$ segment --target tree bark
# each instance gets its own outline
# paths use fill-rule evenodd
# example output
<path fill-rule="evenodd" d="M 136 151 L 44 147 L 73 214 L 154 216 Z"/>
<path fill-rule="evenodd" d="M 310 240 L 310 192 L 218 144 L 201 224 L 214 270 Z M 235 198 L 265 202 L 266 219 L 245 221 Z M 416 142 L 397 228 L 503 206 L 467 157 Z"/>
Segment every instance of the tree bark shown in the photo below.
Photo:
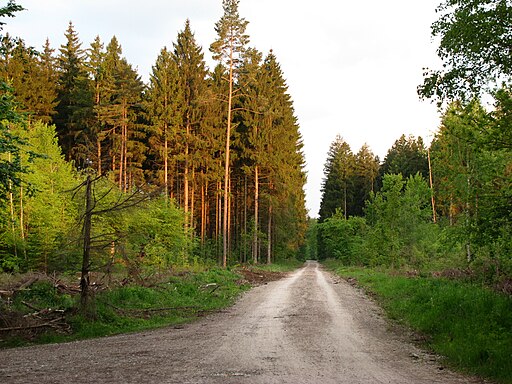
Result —
<path fill-rule="evenodd" d="M 271 255 L 272 247 L 272 204 L 269 204 L 268 215 L 268 222 L 267 235 L 268 239 L 267 246 L 267 264 L 271 264 L 272 262 L 272 253 Z"/>
<path fill-rule="evenodd" d="M 259 168 L 256 164 L 255 171 L 255 186 L 254 184 L 255 189 L 254 194 L 254 227 L 253 240 L 252 255 L 253 263 L 256 264 L 258 263 L 258 238 L 259 224 L 258 226 L 259 220 Z"/>
<path fill-rule="evenodd" d="M 88 175 L 85 183 L 86 189 L 86 207 L 84 216 L 83 233 L 83 253 L 80 286 L 81 290 L 80 301 L 81 313 L 88 314 L 90 310 L 90 292 L 89 288 L 90 284 L 89 272 L 90 264 L 91 239 L 92 211 L 92 184 L 91 177 Z"/>
<path fill-rule="evenodd" d="M 433 179 L 431 163 L 430 150 L 431 149 L 427 149 L 429 172 L 430 189 L 431 193 L 431 202 L 433 217 L 433 223 L 436 223 L 437 221 L 435 206 L 435 199 L 433 185 Z"/>
<path fill-rule="evenodd" d="M 225 158 L 224 181 L 224 206 L 223 229 L 223 246 L 222 267 L 227 267 L 228 245 L 228 215 L 229 193 L 230 158 L 230 145 L 231 123 L 232 105 L 233 83 L 233 49 L 231 46 L 230 53 L 229 78 L 228 109 L 226 136 Z"/>
<path fill-rule="evenodd" d="M 164 183 L 165 197 L 166 201 L 168 201 L 170 197 L 169 188 L 169 177 L 168 150 L 168 142 L 167 133 L 168 127 L 166 122 L 164 125 L 164 155 L 163 153 L 164 161 Z"/>

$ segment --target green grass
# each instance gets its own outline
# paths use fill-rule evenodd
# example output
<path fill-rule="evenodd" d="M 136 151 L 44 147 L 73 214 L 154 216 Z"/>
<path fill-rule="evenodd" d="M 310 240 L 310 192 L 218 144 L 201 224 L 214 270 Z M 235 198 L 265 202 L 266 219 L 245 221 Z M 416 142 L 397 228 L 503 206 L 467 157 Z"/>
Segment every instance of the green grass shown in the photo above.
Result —
<path fill-rule="evenodd" d="M 37 339 L 29 341 L 21 338 L 10 338 L 0 342 L 0 346 L 5 347 L 19 346 L 31 343 L 41 343 L 58 342 L 97 337 L 185 323 L 211 311 L 218 310 L 232 304 L 240 293 L 250 287 L 238 284 L 240 276 L 230 271 L 215 268 L 207 271 L 195 273 L 183 273 L 179 276 L 171 276 L 165 282 L 150 288 L 132 285 L 98 293 L 94 300 L 95 316 L 93 320 L 85 318 L 76 311 L 70 311 L 67 318 L 72 327 L 72 334 L 66 335 L 49 332 L 38 335 Z M 59 295 L 50 283 L 38 283 L 16 300 L 20 302 L 24 300 L 34 304 L 38 308 L 57 308 L 69 309 L 77 305 L 78 298 Z M 28 310 L 24 306 L 15 302 L 16 310 Z"/>
<path fill-rule="evenodd" d="M 265 271 L 274 272 L 290 272 L 295 270 L 303 266 L 305 262 L 295 259 L 284 259 L 276 261 L 271 264 L 259 264 L 252 267 L 255 269 L 260 269 Z"/>
<path fill-rule="evenodd" d="M 332 261 L 325 264 L 330 268 L 335 270 L 341 276 L 355 278 L 361 286 L 375 295 L 390 317 L 426 336 L 428 348 L 446 357 L 449 364 L 463 371 L 497 380 L 504 383 L 512 383 L 512 298 L 494 292 L 484 287 L 466 282 L 427 277 L 408 277 L 367 269 L 343 267 Z"/>

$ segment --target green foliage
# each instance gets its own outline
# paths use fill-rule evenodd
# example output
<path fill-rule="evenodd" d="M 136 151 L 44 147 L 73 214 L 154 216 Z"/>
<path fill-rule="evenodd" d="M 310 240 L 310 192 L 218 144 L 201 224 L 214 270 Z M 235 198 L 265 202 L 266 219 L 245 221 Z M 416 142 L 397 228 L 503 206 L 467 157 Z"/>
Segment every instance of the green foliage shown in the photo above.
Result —
<path fill-rule="evenodd" d="M 333 258 L 337 259 L 348 265 L 360 265 L 366 262 L 363 258 L 363 251 L 362 246 L 363 240 L 368 229 L 364 218 L 356 217 L 345 219 L 339 210 L 336 214 L 322 223 L 318 224 L 318 236 L 320 240 L 319 253 L 319 259 Z"/>
<path fill-rule="evenodd" d="M 512 250 L 508 235 L 512 227 L 510 206 L 511 196 L 511 148 L 506 142 L 509 129 L 508 118 L 510 113 L 509 90 L 504 89 L 496 94 L 496 109 L 490 113 L 486 112 L 477 100 L 466 104 L 454 103 L 449 106 L 443 118 L 443 123 L 432 145 L 432 160 L 438 210 L 451 226 L 455 226 L 458 239 L 466 247 L 466 258 L 468 263 L 475 263 L 491 274 L 489 279 L 500 280 L 502 274 L 510 276 L 512 269 L 510 255 Z M 487 267 L 494 264 L 494 268 Z"/>
<path fill-rule="evenodd" d="M 77 208 L 70 198 L 70 192 L 77 182 L 77 176 L 71 164 L 65 161 L 58 144 L 54 126 L 50 126 L 40 123 L 36 123 L 28 130 L 22 129 L 18 131 L 20 136 L 26 140 L 29 148 L 40 155 L 29 164 L 26 180 L 32 187 L 34 192 L 25 197 L 19 196 L 19 214 L 23 215 L 25 244 L 28 254 L 28 264 L 24 268 L 48 270 L 56 267 L 60 259 L 57 255 L 66 247 L 66 239 L 77 220 Z"/>
<path fill-rule="evenodd" d="M 238 10 L 239 0 L 223 0 L 223 15 L 219 21 L 215 24 L 215 30 L 218 36 L 217 40 L 211 44 L 210 50 L 213 54 L 213 59 L 225 63 L 227 67 L 240 64 L 242 56 L 249 42 L 249 36 L 245 34 L 248 23 L 245 19 L 240 17 Z"/>
<path fill-rule="evenodd" d="M 139 257 L 142 265 L 151 270 L 155 268 L 162 269 L 167 269 L 173 266 L 188 266 L 191 261 L 190 255 L 192 255 L 194 245 L 191 234 L 184 231 L 184 214 L 171 203 L 166 203 L 164 199 L 154 199 L 124 213 L 126 223 L 125 232 L 125 250 L 130 250 L 131 258 Z"/>
<path fill-rule="evenodd" d="M 318 239 L 319 255 L 320 259 L 333 258 L 343 261 L 347 265 L 381 265 L 399 267 L 405 264 L 416 267 L 420 267 L 435 256 L 437 228 L 431 222 L 431 209 L 429 205 L 429 187 L 420 175 L 412 176 L 405 180 L 399 175 L 384 175 L 382 190 L 371 196 L 366 206 L 366 218 L 352 217 L 347 219 L 339 212 L 324 222 L 318 225 Z"/>
<path fill-rule="evenodd" d="M 408 178 L 419 173 L 423 178 L 428 179 L 429 173 L 427 154 L 427 151 L 421 137 L 416 138 L 412 136 L 407 137 L 403 134 L 393 145 L 388 151 L 379 170 L 378 185 L 382 187 L 382 179 L 385 174 L 401 174 L 404 178 Z"/>
<path fill-rule="evenodd" d="M 301 247 L 297 258 L 302 261 L 311 260 L 316 260 L 319 258 L 318 245 L 318 220 L 309 218 L 308 223 L 308 229 L 306 233 L 306 237 L 305 242 Z"/>
<path fill-rule="evenodd" d="M 371 265 L 383 265 L 399 267 L 404 263 L 418 267 L 422 265 L 435 249 L 430 240 L 430 235 L 435 229 L 434 225 L 430 223 L 431 211 L 429 204 L 429 187 L 420 175 L 412 176 L 406 181 L 399 175 L 385 175 L 383 181 L 383 188 L 369 202 L 367 208 L 367 221 L 371 228 L 366 246 Z"/>
<path fill-rule="evenodd" d="M 443 61 L 443 70 L 427 70 L 424 75 L 424 83 L 418 87 L 418 91 L 421 96 L 429 98 L 435 97 L 441 102 L 460 98 L 468 100 L 486 90 L 492 89 L 502 81 L 509 82 L 512 71 L 512 62 L 510 54 L 510 47 L 512 39 L 511 25 L 512 15 L 512 7 L 509 1 L 495 0 L 476 1 L 472 0 L 445 0 L 438 8 L 439 19 L 432 25 L 432 35 L 441 39 L 438 54 Z"/>
<path fill-rule="evenodd" d="M 335 268 L 341 276 L 356 278 L 360 284 L 376 295 L 390 316 L 426 336 L 426 342 L 429 348 L 446 357 L 451 364 L 468 372 L 481 375 L 508 383 L 512 382 L 512 362 L 509 357 L 512 346 L 512 298 L 498 294 L 474 284 L 437 278 L 420 277 L 410 278 L 367 270 L 347 268 L 340 268 L 331 262 L 331 268 Z"/>

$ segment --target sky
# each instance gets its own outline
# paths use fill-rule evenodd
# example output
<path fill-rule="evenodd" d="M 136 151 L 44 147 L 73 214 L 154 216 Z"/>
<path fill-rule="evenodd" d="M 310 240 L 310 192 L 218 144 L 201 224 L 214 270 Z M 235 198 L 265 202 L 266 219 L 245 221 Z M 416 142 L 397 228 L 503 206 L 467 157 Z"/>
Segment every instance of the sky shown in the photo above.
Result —
<path fill-rule="evenodd" d="M 436 54 L 437 44 L 431 39 L 430 26 L 436 19 L 435 8 L 442 0 L 350 0 L 320 0 L 310 1 L 288 0 L 240 0 L 239 14 L 249 22 L 247 30 L 251 46 L 266 54 L 272 49 L 280 64 L 288 84 L 303 140 L 308 181 L 305 187 L 307 208 L 311 217 L 317 217 L 320 204 L 324 164 L 329 147 L 339 133 L 355 153 L 366 143 L 381 160 L 401 134 L 421 136 L 428 144 L 439 126 L 439 113 L 434 103 L 419 100 L 415 89 L 422 81 L 423 67 L 436 68 L 441 66 Z M 164 46 L 170 47 L 188 18 L 210 68 L 215 67 L 208 48 L 217 36 L 213 27 L 223 14 L 221 0 L 67 0 L 17 0 L 26 10 L 7 20 L 4 32 L 23 38 L 28 45 L 41 49 L 47 37 L 55 50 L 65 41 L 64 34 L 71 20 L 85 49 L 98 34 L 105 44 L 115 35 L 123 47 L 123 54 L 146 82 L 158 54 Z"/>

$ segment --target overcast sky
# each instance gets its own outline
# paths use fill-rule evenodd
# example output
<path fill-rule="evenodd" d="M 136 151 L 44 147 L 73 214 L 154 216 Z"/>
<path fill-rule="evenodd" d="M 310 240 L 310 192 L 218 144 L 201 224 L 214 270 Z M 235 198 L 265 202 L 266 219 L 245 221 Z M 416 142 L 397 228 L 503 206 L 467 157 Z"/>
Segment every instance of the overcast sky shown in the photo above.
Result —
<path fill-rule="evenodd" d="M 239 14 L 250 22 L 247 31 L 251 39 L 251 45 L 266 54 L 272 48 L 280 63 L 289 87 L 302 133 L 308 178 L 306 189 L 307 206 L 310 216 L 317 217 L 319 208 L 324 164 L 329 146 L 337 134 L 341 135 L 356 153 L 365 142 L 382 159 L 400 134 L 422 136 L 428 143 L 439 124 L 439 115 L 434 105 L 427 101 L 419 101 L 415 88 L 422 82 L 422 67 L 439 67 L 435 44 L 431 41 L 430 26 L 436 18 L 435 9 L 441 0 L 361 0 L 357 1 L 335 0 L 240 0 Z M 146 81 L 162 46 L 170 46 L 189 18 L 198 43 L 202 46 L 209 66 L 213 68 L 209 47 L 215 36 L 214 25 L 222 15 L 222 0 L 16 0 L 27 9 L 8 21 L 3 31 L 22 38 L 30 45 L 40 49 L 48 36 L 52 47 L 57 49 L 64 41 L 64 33 L 71 20 L 85 49 L 98 34 L 105 43 L 115 34 L 123 48 L 123 54 Z"/>

